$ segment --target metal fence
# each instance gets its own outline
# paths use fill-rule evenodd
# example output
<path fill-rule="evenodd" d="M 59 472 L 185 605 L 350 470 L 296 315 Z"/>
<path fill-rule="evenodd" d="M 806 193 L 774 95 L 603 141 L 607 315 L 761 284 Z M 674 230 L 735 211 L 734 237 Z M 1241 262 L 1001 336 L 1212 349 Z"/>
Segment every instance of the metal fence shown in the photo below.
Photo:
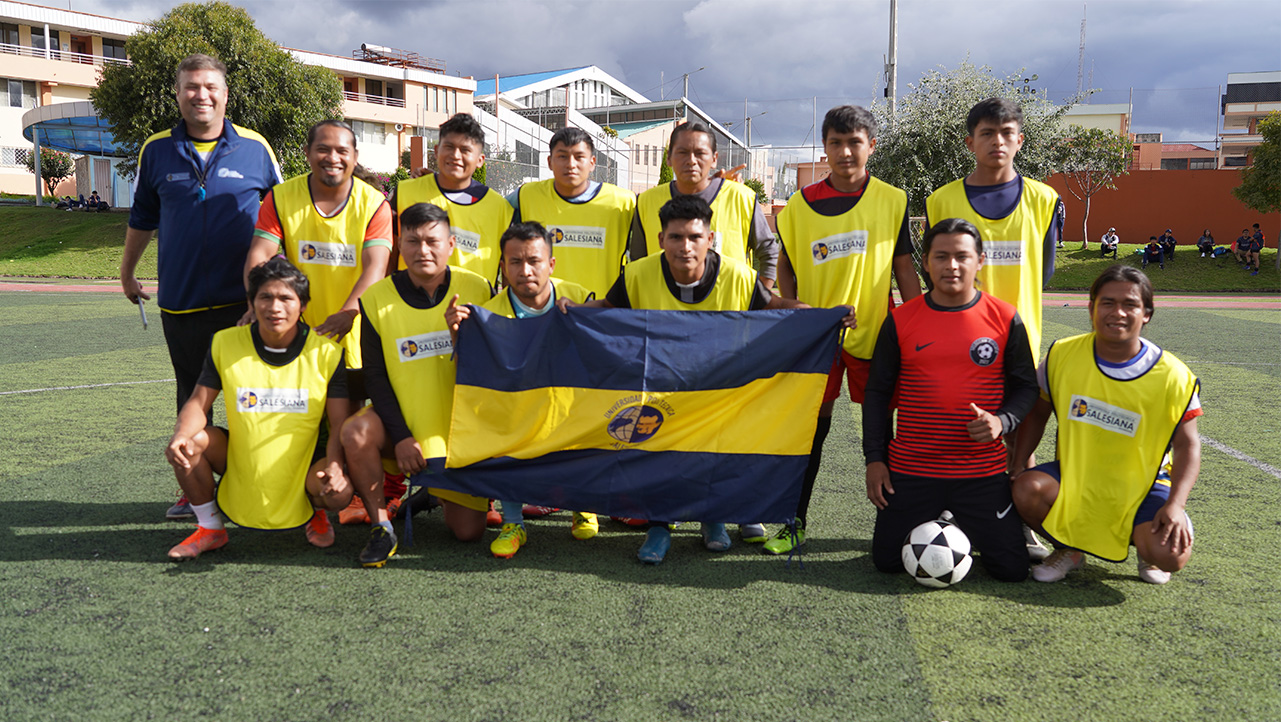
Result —
<path fill-rule="evenodd" d="M 33 151 L 32 147 L 22 147 L 0 146 L 0 167 L 25 167 L 32 155 Z"/>

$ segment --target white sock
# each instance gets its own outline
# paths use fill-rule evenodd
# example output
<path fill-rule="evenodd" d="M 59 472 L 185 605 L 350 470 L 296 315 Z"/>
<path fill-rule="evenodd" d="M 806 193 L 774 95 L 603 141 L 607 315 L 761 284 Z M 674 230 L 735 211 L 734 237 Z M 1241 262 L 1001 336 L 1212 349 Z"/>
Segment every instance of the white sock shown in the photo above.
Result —
<path fill-rule="evenodd" d="M 192 508 L 197 518 L 199 526 L 212 530 L 220 530 L 225 528 L 224 524 L 218 511 L 216 501 L 211 501 L 207 503 L 197 505 L 193 504 Z"/>

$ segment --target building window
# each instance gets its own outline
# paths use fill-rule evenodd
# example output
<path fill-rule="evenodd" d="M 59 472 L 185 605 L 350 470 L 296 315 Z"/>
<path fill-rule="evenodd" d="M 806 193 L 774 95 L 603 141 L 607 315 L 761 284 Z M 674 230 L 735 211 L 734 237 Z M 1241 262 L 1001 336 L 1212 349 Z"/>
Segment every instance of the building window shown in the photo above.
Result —
<path fill-rule="evenodd" d="M 1190 160 L 1189 165 L 1189 169 L 1194 170 L 1212 170 L 1216 169 L 1215 159 L 1211 158 L 1195 158 Z"/>
<path fill-rule="evenodd" d="M 31 48 L 38 50 L 45 50 L 45 37 L 43 28 L 37 28 L 33 27 L 31 34 Z M 59 31 L 51 29 L 49 32 L 49 49 L 53 58 L 59 57 L 55 52 L 61 49 Z"/>
<path fill-rule="evenodd" d="M 102 54 L 104 58 L 112 58 L 122 60 L 126 60 L 125 45 L 125 41 L 106 38 L 103 38 L 102 43 L 103 50 Z"/>
<path fill-rule="evenodd" d="M 1188 170 L 1188 158 L 1163 158 L 1160 163 L 1160 169 L 1165 170 Z"/>
<path fill-rule="evenodd" d="M 350 124 L 357 138 L 358 144 L 384 145 L 386 142 L 386 129 L 384 123 L 372 122 L 365 122 L 357 120 L 350 120 Z"/>
<path fill-rule="evenodd" d="M 19 30 L 17 24 L 0 23 L 0 43 L 7 45 L 19 46 Z"/>
<path fill-rule="evenodd" d="M 34 81 L 27 81 L 16 79 L 0 79 L 0 107 L 31 109 L 36 107 L 36 85 Z"/>

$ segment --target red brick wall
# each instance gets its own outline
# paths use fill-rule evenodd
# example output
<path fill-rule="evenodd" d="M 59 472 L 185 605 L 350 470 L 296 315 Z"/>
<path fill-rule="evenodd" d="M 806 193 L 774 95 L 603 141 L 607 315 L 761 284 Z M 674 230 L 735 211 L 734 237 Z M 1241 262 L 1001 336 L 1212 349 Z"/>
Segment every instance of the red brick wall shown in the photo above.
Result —
<path fill-rule="evenodd" d="M 1234 197 L 1230 191 L 1240 184 L 1240 173 L 1234 170 L 1161 171 L 1136 171 L 1117 179 L 1115 190 L 1104 190 L 1092 196 L 1089 221 L 1089 241 L 1096 242 L 1109 227 L 1115 227 L 1122 243 L 1145 243 L 1149 236 L 1159 236 L 1169 227 L 1180 244 L 1194 245 L 1205 228 L 1210 228 L 1217 244 L 1229 245 L 1243 229 L 1259 222 L 1268 247 L 1276 248 L 1281 229 L 1281 213 L 1262 214 L 1248 208 Z M 1084 204 L 1067 191 L 1063 177 L 1055 174 L 1046 181 L 1059 192 L 1066 205 L 1067 218 L 1064 230 L 1065 240 L 1081 242 Z"/>

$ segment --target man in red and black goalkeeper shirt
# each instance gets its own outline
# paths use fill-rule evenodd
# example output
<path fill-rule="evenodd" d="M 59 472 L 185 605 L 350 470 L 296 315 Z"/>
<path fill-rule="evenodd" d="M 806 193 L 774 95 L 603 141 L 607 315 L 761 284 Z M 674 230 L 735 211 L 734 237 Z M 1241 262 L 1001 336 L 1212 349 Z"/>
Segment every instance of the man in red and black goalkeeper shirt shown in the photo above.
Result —
<path fill-rule="evenodd" d="M 975 289 L 974 280 L 985 259 L 978 230 L 966 220 L 947 219 L 931 226 L 924 237 L 924 262 L 933 290 L 896 308 L 882 326 L 873 354 L 863 407 L 864 453 L 867 464 L 867 495 L 878 510 L 873 539 L 873 561 L 880 571 L 897 572 L 903 570 L 900 549 L 909 530 L 950 510 L 955 523 L 968 535 L 988 573 L 1002 581 L 1021 581 L 1028 575 L 1029 561 L 1019 516 L 1013 507 L 1002 436 L 1013 431 L 1035 403 L 1039 392 L 1026 329 L 1013 306 Z M 898 391 L 897 431 L 891 431 L 890 398 Z"/>

